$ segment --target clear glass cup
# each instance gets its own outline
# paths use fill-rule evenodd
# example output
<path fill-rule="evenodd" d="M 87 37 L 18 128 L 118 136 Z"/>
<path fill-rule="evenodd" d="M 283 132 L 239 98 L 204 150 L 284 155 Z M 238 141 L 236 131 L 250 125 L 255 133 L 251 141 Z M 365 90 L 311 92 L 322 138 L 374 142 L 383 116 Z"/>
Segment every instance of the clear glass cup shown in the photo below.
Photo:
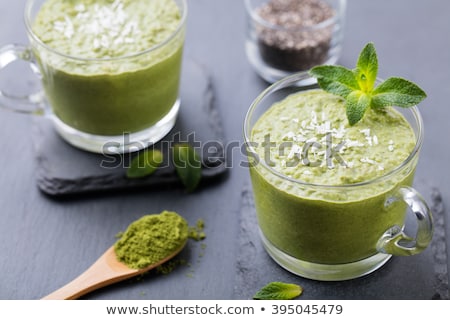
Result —
<path fill-rule="evenodd" d="M 248 154 L 250 175 L 255 202 L 256 213 L 262 241 L 267 252 L 278 264 L 295 274 L 312 279 L 329 281 L 351 279 L 370 273 L 379 268 L 389 260 L 392 255 L 403 256 L 418 254 L 426 248 L 432 239 L 433 229 L 432 213 L 421 195 L 412 187 L 414 174 L 423 140 L 423 125 L 421 116 L 417 107 L 407 108 L 396 108 L 405 118 L 413 129 L 415 136 L 415 147 L 406 159 L 399 166 L 377 178 L 359 183 L 342 185 L 326 185 L 309 183 L 286 176 L 276 170 L 261 157 L 257 157 L 258 142 L 252 141 L 252 129 L 259 118 L 275 103 L 296 92 L 317 88 L 317 84 L 305 87 L 297 85 L 310 77 L 305 71 L 283 79 L 270 86 L 257 97 L 250 107 L 244 121 L 244 136 Z M 404 228 L 408 212 L 414 217 L 418 227 L 415 237 L 408 236 Z"/>
<path fill-rule="evenodd" d="M 307 26 L 298 26 L 295 19 L 286 15 L 278 21 L 261 10 L 270 0 L 245 0 L 247 15 L 247 25 L 246 50 L 248 60 L 258 74 L 270 84 L 296 72 L 308 70 L 316 65 L 336 63 L 341 54 L 346 4 L 346 0 L 319 0 L 328 9 L 319 22 L 310 21 Z M 332 15 L 327 11 L 331 8 Z M 283 22 L 288 20 L 292 22 Z"/>
<path fill-rule="evenodd" d="M 181 18 L 175 31 L 161 43 L 138 52 L 126 53 L 120 57 L 88 58 L 68 55 L 44 43 L 33 30 L 33 23 L 37 13 L 46 0 L 28 0 L 25 7 L 24 18 L 29 41 L 29 46 L 15 45 L 7 45 L 0 49 L 0 70 L 15 61 L 22 60 L 29 62 L 42 84 L 43 92 L 32 93 L 24 97 L 19 97 L 13 93 L 0 91 L 0 96 L 2 105 L 16 111 L 30 113 L 41 113 L 51 118 L 57 132 L 69 143 L 81 149 L 97 153 L 106 153 L 111 154 L 136 151 L 155 143 L 165 136 L 174 126 L 180 106 L 179 87 L 187 11 L 186 0 L 174 0 L 180 11 Z"/>

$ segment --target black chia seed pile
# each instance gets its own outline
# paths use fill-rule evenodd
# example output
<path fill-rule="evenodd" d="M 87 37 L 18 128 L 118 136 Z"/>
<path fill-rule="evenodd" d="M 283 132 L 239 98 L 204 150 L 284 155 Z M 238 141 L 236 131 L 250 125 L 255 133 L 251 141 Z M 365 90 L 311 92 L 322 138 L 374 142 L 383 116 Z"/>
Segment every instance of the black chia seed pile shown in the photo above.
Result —
<path fill-rule="evenodd" d="M 257 14 L 263 19 L 271 24 L 280 28 L 270 28 L 266 26 L 258 25 L 257 30 L 258 44 L 260 53 L 263 60 L 269 65 L 276 68 L 287 71 L 296 71 L 307 70 L 326 61 L 328 57 L 333 28 L 333 24 L 326 27 L 314 29 L 307 29 L 333 17 L 335 13 L 332 7 L 327 3 L 321 0 L 271 0 L 266 3 L 257 9 Z"/>

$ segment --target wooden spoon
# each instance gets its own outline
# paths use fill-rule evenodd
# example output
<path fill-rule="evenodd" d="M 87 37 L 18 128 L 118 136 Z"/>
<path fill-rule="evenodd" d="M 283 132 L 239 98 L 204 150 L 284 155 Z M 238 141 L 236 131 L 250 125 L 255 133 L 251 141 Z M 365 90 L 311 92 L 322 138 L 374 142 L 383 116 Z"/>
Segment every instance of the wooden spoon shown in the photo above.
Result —
<path fill-rule="evenodd" d="M 108 249 L 96 262 L 83 273 L 65 286 L 42 298 L 42 300 L 69 300 L 76 299 L 87 293 L 106 286 L 144 273 L 166 262 L 178 254 L 184 247 L 187 241 L 185 241 L 182 245 L 168 256 L 157 262 L 142 269 L 131 269 L 123 263 L 118 260 L 113 246 Z"/>

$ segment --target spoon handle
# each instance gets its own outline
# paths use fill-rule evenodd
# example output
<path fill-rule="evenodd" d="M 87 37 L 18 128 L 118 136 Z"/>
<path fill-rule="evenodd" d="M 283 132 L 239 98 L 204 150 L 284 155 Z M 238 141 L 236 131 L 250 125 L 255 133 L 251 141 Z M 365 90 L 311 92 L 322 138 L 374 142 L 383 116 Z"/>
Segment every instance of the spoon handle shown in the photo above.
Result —
<path fill-rule="evenodd" d="M 126 266 L 117 260 L 114 252 L 114 248 L 112 246 L 89 268 L 75 279 L 59 289 L 42 298 L 42 300 L 69 300 L 76 299 L 90 292 L 103 287 L 131 277 L 139 273 L 139 270 L 131 269 Z"/>

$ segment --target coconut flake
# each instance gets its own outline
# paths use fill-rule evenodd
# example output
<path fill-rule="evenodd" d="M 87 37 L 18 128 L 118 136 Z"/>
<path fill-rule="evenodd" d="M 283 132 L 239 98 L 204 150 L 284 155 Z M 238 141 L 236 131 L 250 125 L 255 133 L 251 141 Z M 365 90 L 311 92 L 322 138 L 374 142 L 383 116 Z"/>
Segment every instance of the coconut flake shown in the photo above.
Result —
<path fill-rule="evenodd" d="M 287 139 L 291 140 L 295 140 L 296 136 L 296 134 L 294 132 L 290 131 L 288 132 L 284 135 L 282 136 L 282 140 L 287 140 Z"/>
<path fill-rule="evenodd" d="M 368 128 L 366 129 L 364 129 L 358 130 L 366 136 L 366 137 L 370 136 L 370 129 Z"/>
<path fill-rule="evenodd" d="M 347 139 L 344 141 L 344 145 L 349 148 L 354 147 L 363 147 L 364 145 L 365 144 L 360 142 L 357 140 L 353 140 Z"/>
<path fill-rule="evenodd" d="M 312 111 L 311 114 L 311 119 L 310 123 L 312 126 L 316 126 L 318 124 L 317 121 L 317 115 L 315 111 Z"/>
<path fill-rule="evenodd" d="M 346 132 L 347 131 L 343 125 L 342 125 L 338 128 L 340 129 L 333 129 L 332 132 L 332 136 L 335 138 L 341 139 L 345 136 Z"/>
<path fill-rule="evenodd" d="M 306 142 L 307 139 L 304 135 L 300 134 L 298 136 L 297 134 L 296 141 L 302 142 Z"/>
<path fill-rule="evenodd" d="M 388 143 L 388 149 L 390 152 L 394 151 L 395 147 L 394 146 L 394 141 L 392 140 L 391 139 Z"/>
<path fill-rule="evenodd" d="M 376 135 L 373 135 L 372 139 L 373 137 L 373 142 L 376 146 L 377 145 L 379 144 L 378 137 Z"/>
<path fill-rule="evenodd" d="M 301 147 L 295 144 L 294 143 L 293 147 L 292 147 L 290 152 L 287 157 L 289 159 L 293 159 L 296 154 L 300 154 L 302 150 Z"/>
<path fill-rule="evenodd" d="M 85 4 L 80 3 L 80 4 L 75 5 L 75 7 L 74 7 L 77 12 L 84 12 L 86 9 L 84 5 Z"/>
<path fill-rule="evenodd" d="M 74 31 L 74 26 L 72 22 L 68 16 L 66 14 L 65 19 L 65 23 L 66 23 L 65 27 L 66 27 L 64 31 L 64 36 L 69 39 L 71 39 L 75 32 Z"/>
<path fill-rule="evenodd" d="M 360 160 L 362 163 L 366 163 L 374 165 L 375 165 L 379 164 L 375 161 L 367 157 L 363 158 L 360 159 Z"/>

